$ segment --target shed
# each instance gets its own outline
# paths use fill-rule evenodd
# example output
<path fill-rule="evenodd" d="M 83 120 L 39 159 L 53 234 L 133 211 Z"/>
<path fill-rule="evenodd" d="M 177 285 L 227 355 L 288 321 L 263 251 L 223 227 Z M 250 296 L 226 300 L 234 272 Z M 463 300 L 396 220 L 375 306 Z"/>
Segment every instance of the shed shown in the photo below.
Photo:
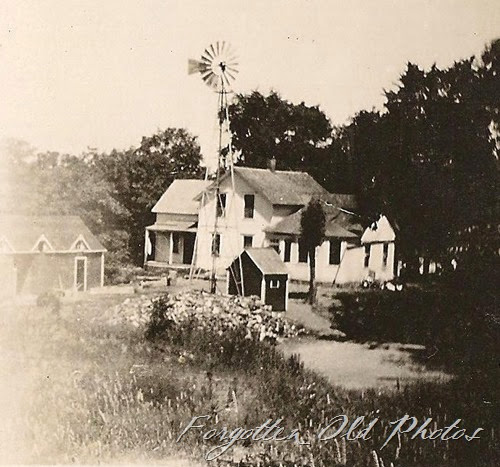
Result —
<path fill-rule="evenodd" d="M 239 256 L 235 258 L 227 269 L 227 294 L 248 296 L 252 295 L 259 296 L 266 305 L 271 305 L 273 311 L 286 311 L 288 300 L 288 271 L 278 254 L 273 248 L 246 248 Z"/>
<path fill-rule="evenodd" d="M 11 215 L 0 217 L 0 264 L 7 275 L 8 294 L 38 294 L 55 289 L 83 291 L 96 287 L 102 287 L 104 280 L 104 255 L 106 250 L 78 216 L 34 216 Z"/>

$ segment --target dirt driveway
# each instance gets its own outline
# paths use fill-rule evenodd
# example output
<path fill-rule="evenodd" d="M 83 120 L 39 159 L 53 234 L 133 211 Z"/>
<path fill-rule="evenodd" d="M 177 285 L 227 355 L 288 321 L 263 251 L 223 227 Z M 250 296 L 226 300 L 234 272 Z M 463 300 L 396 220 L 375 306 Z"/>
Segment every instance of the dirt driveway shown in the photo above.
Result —
<path fill-rule="evenodd" d="M 304 326 L 323 338 L 311 337 L 289 340 L 279 346 L 287 355 L 298 354 L 306 367 L 318 372 L 327 377 L 332 384 L 341 386 L 351 389 L 373 388 L 390 390 L 420 381 L 449 381 L 451 376 L 442 372 L 427 370 L 424 365 L 415 363 L 412 355 L 422 350 L 422 347 L 394 343 L 377 346 L 352 342 L 339 342 L 330 339 L 332 332 L 330 328 L 330 322 L 325 318 L 311 311 L 311 307 L 299 300 L 290 300 L 287 314 L 288 318 Z"/>

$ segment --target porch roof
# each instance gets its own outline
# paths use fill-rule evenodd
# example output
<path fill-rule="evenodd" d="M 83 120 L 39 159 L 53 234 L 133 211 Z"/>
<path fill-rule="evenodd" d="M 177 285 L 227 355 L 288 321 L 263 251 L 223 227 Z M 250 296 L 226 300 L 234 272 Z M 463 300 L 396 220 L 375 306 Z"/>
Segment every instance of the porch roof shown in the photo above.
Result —
<path fill-rule="evenodd" d="M 150 231 L 167 232 L 171 231 L 190 232 L 196 232 L 197 228 L 197 223 L 190 221 L 177 221 L 173 222 L 158 224 L 154 224 L 145 228 Z"/>

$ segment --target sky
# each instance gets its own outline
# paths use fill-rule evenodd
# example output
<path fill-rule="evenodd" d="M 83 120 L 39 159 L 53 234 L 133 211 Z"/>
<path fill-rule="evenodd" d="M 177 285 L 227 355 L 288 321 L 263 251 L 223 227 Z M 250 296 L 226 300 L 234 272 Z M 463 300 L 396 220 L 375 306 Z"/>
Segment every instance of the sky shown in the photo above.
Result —
<path fill-rule="evenodd" d="M 342 124 L 362 109 L 381 108 L 384 102 L 383 89 L 394 87 L 408 60 L 428 69 L 433 63 L 446 67 L 458 59 L 481 53 L 486 43 L 500 36 L 500 11 L 498 0 L 365 0 L 285 1 L 121 0 L 62 0 L 44 1 L 1 0 L 0 5 L 0 142 L 12 138 L 25 140 L 38 149 L 80 154 L 89 147 L 104 151 L 139 145 L 141 138 L 167 127 L 184 127 L 197 137 L 209 164 L 215 157 L 217 142 L 216 114 L 217 96 L 197 75 L 187 75 L 188 58 L 198 58 L 208 45 L 218 40 L 229 41 L 239 55 L 239 73 L 233 87 L 235 92 L 247 93 L 255 89 L 265 93 L 273 89 L 292 102 L 320 106 L 334 124 Z"/>

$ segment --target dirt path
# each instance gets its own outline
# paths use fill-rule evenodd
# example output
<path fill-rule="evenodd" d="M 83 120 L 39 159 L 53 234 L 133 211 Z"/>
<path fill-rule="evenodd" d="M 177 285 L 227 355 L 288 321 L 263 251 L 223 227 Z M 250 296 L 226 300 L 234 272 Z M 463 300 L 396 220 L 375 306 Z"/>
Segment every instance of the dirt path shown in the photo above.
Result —
<path fill-rule="evenodd" d="M 430 371 L 422 365 L 415 363 L 412 357 L 413 353 L 423 350 L 418 346 L 395 344 L 385 344 L 377 347 L 351 342 L 341 342 L 310 337 L 285 341 L 280 347 L 287 354 L 299 354 L 306 367 L 318 372 L 327 377 L 332 384 L 338 385 L 351 389 L 375 388 L 396 389 L 405 385 L 421 381 L 448 381 L 451 376 L 440 371 Z M 315 334 L 327 339 L 335 332 L 330 329 L 330 322 L 325 318 L 313 312 L 310 306 L 298 300 L 290 300 L 286 316 L 310 330 Z"/>

